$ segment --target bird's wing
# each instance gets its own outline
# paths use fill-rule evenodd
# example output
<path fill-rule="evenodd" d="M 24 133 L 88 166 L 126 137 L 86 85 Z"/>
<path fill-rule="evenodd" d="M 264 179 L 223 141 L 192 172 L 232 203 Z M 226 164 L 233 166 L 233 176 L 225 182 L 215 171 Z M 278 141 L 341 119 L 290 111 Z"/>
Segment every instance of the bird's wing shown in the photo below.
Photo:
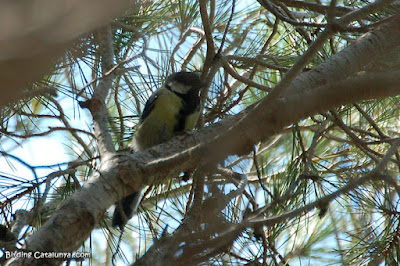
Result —
<path fill-rule="evenodd" d="M 147 101 L 145 105 L 144 109 L 140 118 L 140 123 L 142 123 L 151 112 L 155 105 L 155 102 L 156 100 L 162 92 L 163 89 L 159 89 L 151 95 L 149 99 Z"/>

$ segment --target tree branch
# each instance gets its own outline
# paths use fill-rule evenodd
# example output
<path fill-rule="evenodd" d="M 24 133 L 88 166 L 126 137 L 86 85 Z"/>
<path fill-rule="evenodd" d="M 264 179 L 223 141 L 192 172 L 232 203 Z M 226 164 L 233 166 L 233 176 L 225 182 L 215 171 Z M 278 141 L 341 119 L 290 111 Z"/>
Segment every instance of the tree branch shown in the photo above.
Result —
<path fill-rule="evenodd" d="M 105 102 L 113 83 L 115 76 L 114 72 L 109 73 L 114 66 L 114 54 L 113 39 L 110 24 L 97 31 L 96 38 L 99 43 L 101 58 L 101 63 L 102 73 L 104 77 L 99 83 L 95 90 L 92 98 L 89 102 L 89 109 L 92 114 L 94 123 L 94 131 L 101 155 L 103 160 L 109 157 L 115 150 L 111 135 L 109 132 L 108 119 L 108 111 Z"/>
<path fill-rule="evenodd" d="M 34 0 L 29 2 L 1 1 L 0 6 L 0 37 L 1 41 L 0 48 L 0 78 L 2 82 L 0 107 L 20 97 L 26 85 L 42 78 L 55 63 L 58 57 L 62 56 L 65 49 L 71 46 L 72 41 L 84 33 L 88 32 L 110 21 L 133 3 L 127 0 L 85 0 L 74 2 L 63 0 Z M 91 10 L 89 15 L 87 10 Z"/>

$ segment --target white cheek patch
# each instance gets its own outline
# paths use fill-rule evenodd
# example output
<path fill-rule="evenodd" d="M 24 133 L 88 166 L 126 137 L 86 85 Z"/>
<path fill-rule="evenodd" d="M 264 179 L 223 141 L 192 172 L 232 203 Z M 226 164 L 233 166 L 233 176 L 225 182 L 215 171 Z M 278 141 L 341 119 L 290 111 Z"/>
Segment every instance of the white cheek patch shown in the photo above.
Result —
<path fill-rule="evenodd" d="M 179 82 L 174 81 L 169 83 L 168 84 L 172 91 L 182 94 L 186 94 L 192 88 L 191 86 L 187 86 Z"/>

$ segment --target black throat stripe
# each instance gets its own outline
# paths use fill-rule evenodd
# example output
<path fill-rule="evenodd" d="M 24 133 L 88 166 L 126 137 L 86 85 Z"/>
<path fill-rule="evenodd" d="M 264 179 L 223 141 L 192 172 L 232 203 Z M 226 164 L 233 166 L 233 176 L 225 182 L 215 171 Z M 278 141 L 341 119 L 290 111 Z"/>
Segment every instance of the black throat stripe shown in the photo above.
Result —
<path fill-rule="evenodd" d="M 198 96 L 198 92 L 195 90 L 191 90 L 186 94 L 179 93 L 171 89 L 170 85 L 165 84 L 165 88 L 172 92 L 183 100 L 182 103 L 183 104 L 182 108 L 179 113 L 177 118 L 178 122 L 174 129 L 175 132 L 181 132 L 184 130 L 186 122 L 187 117 L 197 111 L 200 103 L 200 97 Z"/>

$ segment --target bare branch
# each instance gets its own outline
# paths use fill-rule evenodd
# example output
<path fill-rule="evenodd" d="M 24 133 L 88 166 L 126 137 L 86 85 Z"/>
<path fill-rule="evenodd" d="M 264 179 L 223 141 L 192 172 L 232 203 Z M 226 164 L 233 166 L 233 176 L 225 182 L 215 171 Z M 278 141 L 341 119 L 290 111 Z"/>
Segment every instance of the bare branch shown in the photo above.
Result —
<path fill-rule="evenodd" d="M 211 21 L 207 11 L 207 0 L 199 0 L 200 10 L 201 17 L 204 29 L 207 45 L 207 50 L 206 59 L 204 63 L 203 72 L 201 78 L 204 78 L 207 73 L 208 72 L 215 55 L 215 45 L 213 40 L 211 24 L 212 24 L 212 19 Z M 213 14 L 213 12 L 210 13 Z"/>
<path fill-rule="evenodd" d="M 114 52 L 112 34 L 110 25 L 108 25 L 99 30 L 96 36 L 98 40 L 100 48 L 100 52 L 102 56 L 102 60 L 101 64 L 102 68 L 102 73 L 104 77 L 100 82 L 96 88 L 92 99 L 89 101 L 88 106 L 92 114 L 94 121 L 94 130 L 101 156 L 104 156 L 102 160 L 106 159 L 110 153 L 116 152 L 108 127 L 108 112 L 105 104 L 105 100 L 112 86 L 115 75 L 111 70 L 114 68 Z"/>

